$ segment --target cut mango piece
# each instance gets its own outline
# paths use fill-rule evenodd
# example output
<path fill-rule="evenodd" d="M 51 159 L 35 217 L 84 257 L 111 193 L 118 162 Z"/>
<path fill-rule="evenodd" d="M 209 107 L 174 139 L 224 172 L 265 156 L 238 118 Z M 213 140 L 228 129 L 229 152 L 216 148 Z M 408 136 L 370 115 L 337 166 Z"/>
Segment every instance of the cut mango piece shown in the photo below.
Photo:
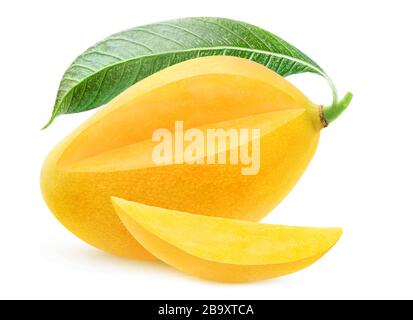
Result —
<path fill-rule="evenodd" d="M 341 236 L 342 230 L 338 228 L 320 228 L 296 227 L 262 224 L 230 219 L 198 215 L 146 205 L 117 198 L 112 198 L 115 209 L 126 228 L 142 246 L 160 260 L 177 269 L 192 275 L 211 280 L 225 282 L 243 282 L 254 281 L 277 277 L 298 271 L 312 264 L 332 248 Z"/>

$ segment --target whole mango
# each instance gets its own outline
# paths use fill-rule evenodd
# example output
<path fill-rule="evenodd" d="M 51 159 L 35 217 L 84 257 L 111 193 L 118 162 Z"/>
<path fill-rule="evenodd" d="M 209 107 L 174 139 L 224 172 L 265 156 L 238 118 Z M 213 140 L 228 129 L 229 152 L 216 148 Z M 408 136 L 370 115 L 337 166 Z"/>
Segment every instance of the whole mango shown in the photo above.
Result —
<path fill-rule="evenodd" d="M 114 254 L 131 258 L 150 259 L 154 258 L 129 233 L 121 222 L 111 203 L 112 196 L 153 206 L 205 215 L 253 221 L 258 221 L 271 211 L 291 190 L 305 170 L 317 147 L 320 131 L 327 123 L 322 108 L 312 103 L 288 81 L 260 64 L 241 58 L 220 56 L 194 59 L 169 67 L 139 82 L 118 96 L 52 150 L 44 164 L 41 176 L 42 193 L 50 209 L 66 228 L 91 245 Z M 205 157 L 193 157 L 191 164 L 183 160 L 183 154 L 191 151 L 176 145 L 172 146 L 173 152 L 167 164 L 158 164 L 153 157 L 160 139 L 154 141 L 155 132 L 172 132 L 171 143 L 184 140 L 184 148 L 190 143 L 177 133 L 177 126 L 199 130 L 192 132 L 193 136 L 207 134 L 209 129 L 236 130 L 248 129 L 260 131 L 258 136 L 249 135 L 243 143 L 252 149 L 259 146 L 259 166 L 252 169 L 252 174 L 243 174 L 247 162 L 221 161 L 212 164 L 207 160 L 216 157 L 221 160 L 242 155 L 240 150 L 235 153 L 230 141 L 215 150 L 206 150 Z M 245 159 L 252 159 L 251 152 L 243 155 Z"/>

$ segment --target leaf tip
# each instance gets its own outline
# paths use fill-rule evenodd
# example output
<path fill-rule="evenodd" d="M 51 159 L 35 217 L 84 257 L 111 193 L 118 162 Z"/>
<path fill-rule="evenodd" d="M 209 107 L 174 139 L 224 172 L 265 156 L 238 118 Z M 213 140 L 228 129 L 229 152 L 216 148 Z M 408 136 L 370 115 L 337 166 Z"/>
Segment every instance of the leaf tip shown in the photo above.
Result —
<path fill-rule="evenodd" d="M 45 125 L 40 129 L 43 130 L 44 130 L 48 128 L 52 124 L 56 117 L 56 116 L 54 113 L 49 120 L 46 124 L 47 125 Z"/>

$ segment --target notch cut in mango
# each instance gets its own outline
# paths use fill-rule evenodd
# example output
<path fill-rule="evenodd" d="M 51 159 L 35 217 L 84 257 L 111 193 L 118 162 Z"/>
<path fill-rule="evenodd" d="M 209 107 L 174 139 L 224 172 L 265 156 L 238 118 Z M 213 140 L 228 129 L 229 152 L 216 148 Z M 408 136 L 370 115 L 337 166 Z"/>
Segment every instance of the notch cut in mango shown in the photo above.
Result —
<path fill-rule="evenodd" d="M 134 170 L 156 167 L 152 154 L 159 141 L 155 141 L 151 138 L 142 141 L 117 148 L 70 164 L 60 165 L 59 168 L 68 172 L 110 172 Z M 260 130 L 259 140 L 265 137 L 265 136 L 274 132 L 280 127 L 297 118 L 306 111 L 303 109 L 290 109 L 239 118 L 228 121 L 214 123 L 198 127 L 203 137 L 207 137 L 207 130 L 219 128 L 220 130 L 247 129 L 256 129 Z M 215 155 L 221 152 L 229 153 L 232 148 L 227 138 L 223 149 L 218 148 L 213 150 Z M 206 158 L 211 155 L 210 150 L 206 149 L 206 143 L 201 156 Z M 184 149 L 193 142 L 184 141 L 183 144 Z M 252 138 L 250 134 L 246 143 L 251 143 Z M 171 141 L 175 141 L 175 135 L 174 134 Z M 176 162 L 173 157 L 172 163 Z M 193 128 L 184 128 L 188 130 Z M 194 161 L 198 160 L 195 157 Z"/>
<path fill-rule="evenodd" d="M 225 282 L 243 282 L 254 281 L 277 277 L 298 271 L 312 264 L 330 250 L 340 238 L 342 230 L 338 228 L 325 228 L 293 227 L 277 225 L 262 224 L 230 219 L 198 215 L 146 205 L 117 198 L 112 198 L 115 209 L 124 225 L 131 234 L 143 247 L 160 260 L 177 269 L 192 275 L 211 280 Z"/>

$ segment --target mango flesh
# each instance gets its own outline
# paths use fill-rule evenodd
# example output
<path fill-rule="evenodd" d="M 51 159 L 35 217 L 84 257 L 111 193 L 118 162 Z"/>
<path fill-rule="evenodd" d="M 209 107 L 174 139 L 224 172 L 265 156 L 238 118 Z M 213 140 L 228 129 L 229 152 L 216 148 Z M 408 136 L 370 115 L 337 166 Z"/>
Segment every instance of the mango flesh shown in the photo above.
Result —
<path fill-rule="evenodd" d="M 285 79 L 263 66 L 244 59 L 220 56 L 195 59 L 167 68 L 136 84 L 117 97 L 52 150 L 42 169 L 41 186 L 44 198 L 50 209 L 66 228 L 91 245 L 114 254 L 131 258 L 148 259 L 154 258 L 129 234 L 114 211 L 110 198 L 114 196 L 154 206 L 206 215 L 254 221 L 259 221 L 268 213 L 288 194 L 305 170 L 316 149 L 321 128 L 317 107 Z M 151 160 L 153 145 L 151 138 L 154 131 L 162 127 L 173 131 L 177 120 L 183 121 L 186 128 L 198 128 L 204 131 L 208 128 L 225 127 L 261 128 L 260 172 L 256 175 L 242 175 L 238 165 L 224 164 L 182 164 L 155 166 Z"/>
<path fill-rule="evenodd" d="M 184 272 L 206 279 L 225 282 L 241 282 L 254 281 L 277 277 L 298 271 L 312 264 L 332 248 L 341 236 L 341 229 L 335 228 L 321 228 L 293 227 L 263 224 L 223 218 L 210 217 L 150 206 L 124 200 L 117 198 L 113 198 L 113 203 L 120 218 L 131 234 L 149 251 L 158 258 L 173 267 Z"/>

